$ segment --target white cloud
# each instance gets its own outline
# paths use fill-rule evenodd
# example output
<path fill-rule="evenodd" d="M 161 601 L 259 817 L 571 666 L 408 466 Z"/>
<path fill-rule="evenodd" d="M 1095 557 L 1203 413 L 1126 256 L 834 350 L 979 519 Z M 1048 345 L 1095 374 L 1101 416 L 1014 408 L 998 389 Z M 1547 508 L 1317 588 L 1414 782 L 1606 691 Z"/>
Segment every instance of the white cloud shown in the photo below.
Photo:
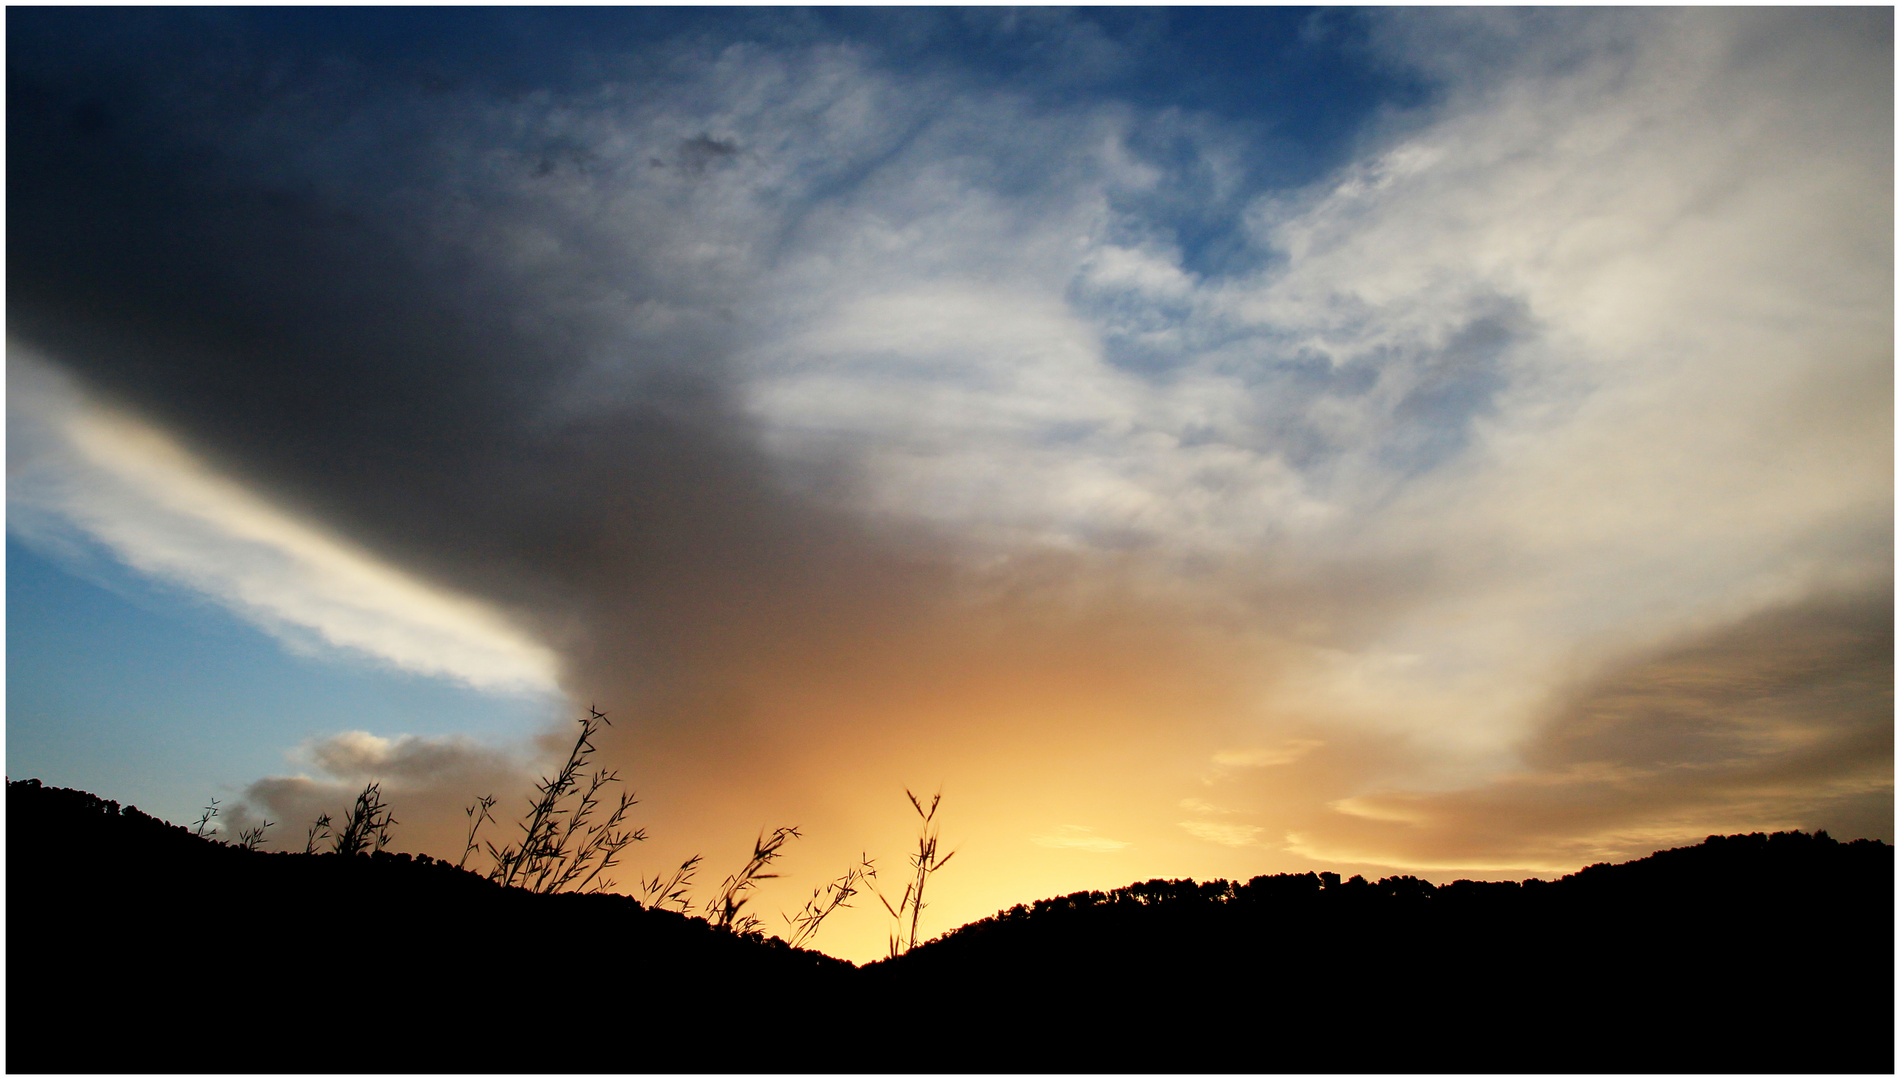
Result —
<path fill-rule="evenodd" d="M 1463 42 L 1438 103 L 1372 134 L 1362 157 L 1307 191 L 1261 193 L 1244 216 L 1262 269 L 1226 276 L 1189 271 L 1172 223 L 1136 195 L 1167 188 L 1175 165 L 1143 159 L 1135 132 L 1179 134 L 1203 161 L 1229 160 L 1240 140 L 1213 124 L 1088 104 L 1045 108 L 949 81 L 906 87 L 847 53 L 751 55 L 763 72 L 713 94 L 721 108 L 669 121 L 680 132 L 716 125 L 753 155 L 693 200 L 695 237 L 776 238 L 776 248 L 719 263 L 749 300 L 739 321 L 742 397 L 782 461 L 843 460 L 875 509 L 950 530 L 974 565 L 993 566 L 1052 547 L 1110 560 L 1147 553 L 1165 590 L 1201 590 L 1266 636 L 1292 637 L 1306 654 L 1262 690 L 1262 711 L 1410 739 L 1423 781 L 1442 786 L 1507 767 L 1557 685 L 1613 657 L 1842 580 L 1884 574 L 1883 531 L 1891 516 L 1891 56 L 1839 14 L 1650 11 L 1390 18 L 1379 34 L 1397 61 L 1433 68 L 1446 37 Z M 837 184 L 839 162 L 868 163 L 851 184 Z M 1342 598 L 1316 617 L 1311 593 Z"/>
<path fill-rule="evenodd" d="M 833 454 L 853 461 L 879 509 L 955 529 L 985 561 L 1051 546 L 1100 555 L 1142 550 L 1194 569 L 1177 586 L 1226 580 L 1256 596 L 1259 632 L 1279 635 L 1280 594 L 1331 589 L 1375 569 L 1401 588 L 1312 623 L 1308 661 L 1269 687 L 1262 708 L 1402 735 L 1437 785 L 1506 767 L 1557 683 L 1629 649 L 1695 631 L 1835 581 L 1884 574 L 1883 527 L 1891 517 L 1891 106 L 1882 43 L 1861 38 L 1849 14 L 1696 11 L 1591 13 L 1560 20 L 1504 12 L 1480 21 L 1438 104 L 1373 138 L 1363 158 L 1306 192 L 1263 194 L 1247 215 L 1265 269 L 1233 278 L 1188 273 L 1163 221 L 1122 196 L 1166 185 L 1166 166 L 1139 162 L 1128 133 L 1159 118 L 1082 106 L 1059 118 L 968 90 L 933 99 L 938 118 L 860 186 L 834 197 L 755 285 L 769 318 L 749 355 L 748 401 L 780 455 Z M 1433 45 L 1401 14 L 1383 36 L 1400 61 L 1433 64 Z M 1227 137 L 1204 125 L 1192 132 L 1213 159 Z M 981 169 L 947 148 L 984 146 Z"/>
<path fill-rule="evenodd" d="M 1386 628 L 1384 648 L 1423 657 L 1413 669 L 1378 672 L 1380 710 L 1401 715 L 1415 692 L 1466 700 L 1464 721 L 1426 702 L 1411 710 L 1434 729 L 1509 732 L 1534 715 L 1533 688 L 1560 666 L 1695 628 L 1798 593 L 1837 571 L 1877 577 L 1885 557 L 1874 547 L 1830 571 L 1813 538 L 1832 529 L 1878 531 L 1891 512 L 1891 155 L 1887 114 L 1890 97 L 1875 78 L 1880 55 L 1825 18 L 1700 13 L 1597 25 L 1618 44 L 1567 67 L 1498 73 L 1478 64 L 1444 112 L 1369 168 L 1377 181 L 1349 177 L 1264 232 L 1291 259 L 1286 269 L 1229 289 L 1225 300 L 1264 328 L 1302 327 L 1336 359 L 1411 347 L 1422 357 L 1455 333 L 1451 321 L 1496 295 L 1521 304 L 1529 333 L 1500 356 L 1508 379 L 1456 466 L 1424 474 L 1334 542 L 1368 553 L 1430 552 L 1447 595 Z M 1459 672 L 1485 668 L 1497 690 L 1496 708 L 1477 705 Z"/>
<path fill-rule="evenodd" d="M 9 524 L 30 541 L 53 541 L 66 529 L 89 536 L 141 573 L 194 588 L 298 650 L 329 647 L 423 674 L 445 677 L 489 690 L 552 691 L 557 681 L 556 657 L 486 605 L 415 580 L 347 541 L 285 513 L 241 485 L 219 475 L 169 437 L 132 417 L 103 408 L 17 344 L 8 348 Z"/>

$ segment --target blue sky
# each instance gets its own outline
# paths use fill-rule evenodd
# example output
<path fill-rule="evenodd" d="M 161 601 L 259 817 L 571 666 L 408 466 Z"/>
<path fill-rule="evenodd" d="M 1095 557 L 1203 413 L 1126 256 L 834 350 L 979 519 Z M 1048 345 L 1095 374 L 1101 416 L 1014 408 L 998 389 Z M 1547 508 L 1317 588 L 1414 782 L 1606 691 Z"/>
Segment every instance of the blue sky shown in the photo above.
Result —
<path fill-rule="evenodd" d="M 8 767 L 183 818 L 217 794 L 232 821 L 308 821 L 375 779 L 393 796 L 411 850 L 452 847 L 475 794 L 524 794 L 577 709 L 596 703 L 616 721 L 600 752 L 639 791 L 651 836 L 630 875 L 737 854 L 762 825 L 807 827 L 787 898 L 856 853 L 905 847 L 904 790 L 943 787 L 964 878 L 944 881 L 946 926 L 1033 897 L 1142 879 L 1331 868 L 1450 876 L 1547 874 L 1729 831 L 1794 827 L 1892 834 L 1892 20 L 1887 10 L 856 10 L 9 10 Z M 873 912 L 837 929 L 841 954 L 871 955 L 885 940 Z"/>
<path fill-rule="evenodd" d="M 567 710 L 547 695 L 479 693 L 460 683 L 426 677 L 330 652 L 298 652 L 199 595 L 131 572 L 106 555 L 47 557 L 9 537 L 7 556 L 8 728 L 9 775 L 102 792 L 173 821 L 188 821 L 212 798 L 233 801 L 253 779 L 289 768 L 286 751 L 345 726 L 438 737 L 463 734 L 507 745 Z"/>

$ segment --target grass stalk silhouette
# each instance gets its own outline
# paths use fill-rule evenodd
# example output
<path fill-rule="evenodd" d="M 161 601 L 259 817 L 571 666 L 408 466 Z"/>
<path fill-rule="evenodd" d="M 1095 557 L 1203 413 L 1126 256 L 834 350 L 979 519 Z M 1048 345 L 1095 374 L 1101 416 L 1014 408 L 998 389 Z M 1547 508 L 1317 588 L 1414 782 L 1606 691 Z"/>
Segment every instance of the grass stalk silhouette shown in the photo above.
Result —
<path fill-rule="evenodd" d="M 794 826 L 775 829 L 769 837 L 762 832 L 756 841 L 753 855 L 742 868 L 723 882 L 719 894 L 709 902 L 706 909 L 709 922 L 718 928 L 732 930 L 739 933 L 749 933 L 760 930 L 764 923 L 753 916 L 741 912 L 750 898 L 746 894 L 755 889 L 758 881 L 775 878 L 778 874 L 765 872 L 765 868 L 779 856 L 784 845 L 790 840 L 800 836 L 798 828 Z"/>
<path fill-rule="evenodd" d="M 670 877 L 662 878 L 656 876 L 651 882 L 642 877 L 640 881 L 640 896 L 647 907 L 657 908 L 671 908 L 684 914 L 690 907 L 688 895 L 696 869 L 701 861 L 701 855 L 695 854 L 683 862 Z"/>
<path fill-rule="evenodd" d="M 306 855 L 315 854 L 318 841 L 331 837 L 332 820 L 328 812 L 319 815 L 308 830 L 306 846 L 302 853 Z"/>
<path fill-rule="evenodd" d="M 492 794 L 478 797 L 476 803 L 465 809 L 465 814 L 470 817 L 470 827 L 463 852 L 456 865 L 456 869 L 463 869 L 469 855 L 476 850 L 476 835 L 483 821 L 494 823 L 491 811 L 498 799 Z"/>
<path fill-rule="evenodd" d="M 256 851 L 261 844 L 265 831 L 275 824 L 266 819 L 260 826 L 241 830 L 238 836 L 237 846 L 243 850 L 250 851 Z"/>
<path fill-rule="evenodd" d="M 557 857 L 537 880 L 537 891 L 556 892 L 566 890 L 581 892 L 604 891 L 613 879 L 601 877 L 603 872 L 617 865 L 619 853 L 630 844 L 646 837 L 644 829 L 628 829 L 621 827 L 629 810 L 637 801 L 630 792 L 619 793 L 615 806 L 601 823 L 580 829 L 581 824 L 597 805 L 594 794 L 602 783 L 619 781 L 616 771 L 597 775 L 581 808 L 574 813 L 557 849 Z M 571 856 L 567 854 L 567 843 L 579 831 L 579 840 Z"/>
<path fill-rule="evenodd" d="M 211 827 L 211 821 L 219 815 L 218 799 L 214 797 L 204 809 L 202 815 L 195 824 L 194 835 L 204 838 L 214 831 Z"/>
<path fill-rule="evenodd" d="M 921 820 L 920 833 L 917 852 L 909 857 L 914 874 L 898 904 L 894 906 L 879 892 L 879 898 L 898 925 L 890 936 L 890 956 L 894 958 L 917 945 L 921 913 L 925 906 L 923 896 L 929 876 L 942 868 L 955 855 L 954 850 L 939 857 L 937 853 L 939 837 L 933 820 L 942 798 L 941 790 L 934 796 L 929 809 L 925 810 L 918 798 L 906 788 L 906 795 Z M 903 933 L 906 913 L 909 917 L 908 937 Z"/>
<path fill-rule="evenodd" d="M 373 852 L 380 851 L 387 845 L 390 827 L 398 823 L 391 815 L 390 808 L 381 801 L 380 781 L 369 782 L 356 798 L 341 830 L 333 833 L 331 849 L 333 853 L 348 856 L 360 854 L 367 849 Z"/>
<path fill-rule="evenodd" d="M 646 838 L 646 830 L 626 827 L 626 816 L 638 800 L 624 790 L 609 804 L 603 792 L 621 779 L 615 770 L 586 771 L 597 734 L 610 722 L 599 708 L 589 707 L 564 763 L 551 775 L 540 778 L 521 822 L 519 843 L 498 847 L 491 840 L 481 845 L 492 861 L 489 880 L 539 893 L 605 891 L 613 882 L 605 875 L 628 845 Z M 709 925 L 741 934 L 761 933 L 765 922 L 745 910 L 760 882 L 780 876 L 768 870 L 790 841 L 801 837 L 796 825 L 760 833 L 748 862 L 727 878 L 702 910 Z M 867 889 L 877 875 L 871 859 L 864 855 L 839 878 L 818 889 L 795 916 L 782 916 L 792 928 L 792 945 L 801 946 L 812 938 L 830 915 Z M 933 820 L 941 795 L 940 791 L 927 811 L 907 789 L 906 793 L 924 825 L 918 854 L 911 858 L 915 876 L 896 907 L 879 897 L 901 924 L 907 914 L 910 920 L 906 949 L 917 940 L 924 887 L 930 874 L 941 868 L 954 853 L 938 856 Z M 689 895 L 702 858 L 695 853 L 667 876 L 640 877 L 637 896 L 648 907 L 688 913 L 694 907 Z M 476 849 L 481 824 L 493 821 L 494 796 L 486 794 L 464 809 L 469 825 L 458 870 Z M 893 956 L 899 951 L 900 934 L 892 935 Z M 607 806 L 604 820 L 593 820 Z"/>
<path fill-rule="evenodd" d="M 862 887 L 875 879 L 876 873 L 871 857 L 861 856 L 860 860 L 851 866 L 837 879 L 825 886 L 815 890 L 812 897 L 797 915 L 784 917 L 794 931 L 788 944 L 800 948 L 814 936 L 825 919 L 838 909 L 850 906 L 849 900 L 862 891 Z"/>
<path fill-rule="evenodd" d="M 484 846 L 495 863 L 488 876 L 503 885 L 545 893 L 564 891 L 604 891 L 612 881 L 600 875 L 617 864 L 620 852 L 629 845 L 646 838 L 645 830 L 624 828 L 626 814 L 637 801 L 631 793 L 621 793 L 604 820 L 590 824 L 589 820 L 601 806 L 601 793 L 606 786 L 621 781 L 617 771 L 599 769 L 582 779 L 589 757 L 595 750 L 592 740 L 608 722 L 605 713 L 590 707 L 588 715 L 579 719 L 580 732 L 565 761 L 553 776 L 540 778 L 527 815 L 520 824 L 522 842 L 497 849 L 491 841 Z M 471 825 L 470 843 L 479 820 Z"/>

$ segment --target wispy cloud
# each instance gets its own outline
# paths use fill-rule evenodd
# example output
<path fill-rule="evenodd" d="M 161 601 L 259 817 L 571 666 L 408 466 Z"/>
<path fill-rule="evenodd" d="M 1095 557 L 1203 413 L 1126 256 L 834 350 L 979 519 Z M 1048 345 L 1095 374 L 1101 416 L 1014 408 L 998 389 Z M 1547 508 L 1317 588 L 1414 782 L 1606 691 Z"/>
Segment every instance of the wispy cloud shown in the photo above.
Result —
<path fill-rule="evenodd" d="M 1564 870 L 1594 862 L 1632 857 L 1714 833 L 1801 828 L 1831 828 L 1855 835 L 1880 834 L 1892 812 L 1892 608 L 1890 599 L 1832 597 L 1780 607 L 1625 661 L 1572 688 L 1523 751 L 1523 765 L 1478 784 L 1447 791 L 1374 790 L 1331 802 L 1328 814 L 1304 814 L 1288 849 L 1318 859 L 1426 869 Z"/>

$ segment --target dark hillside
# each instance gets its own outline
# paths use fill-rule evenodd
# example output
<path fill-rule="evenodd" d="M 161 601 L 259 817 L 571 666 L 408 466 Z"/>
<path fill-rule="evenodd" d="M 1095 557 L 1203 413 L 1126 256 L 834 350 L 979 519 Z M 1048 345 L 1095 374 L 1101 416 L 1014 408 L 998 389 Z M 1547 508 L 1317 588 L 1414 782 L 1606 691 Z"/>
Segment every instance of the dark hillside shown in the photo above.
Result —
<path fill-rule="evenodd" d="M 1710 1071 L 1891 1072 L 1893 1063 L 1892 848 L 1795 833 L 1722 838 L 1622 865 L 1592 867 L 1557 882 L 1432 885 L 1406 876 L 1373 883 L 1314 874 L 1256 878 L 1244 884 L 1158 881 L 1022 905 L 864 970 L 610 896 L 537 895 L 501 887 L 425 857 L 259 854 L 225 846 L 93 796 L 29 782 L 8 784 L 8 1071 L 745 1072 L 800 1071 Z"/>
<path fill-rule="evenodd" d="M 1555 882 L 1431 884 L 1408 876 L 1372 882 L 1314 874 L 1259 877 L 1246 883 L 1161 881 L 1047 900 L 971 924 L 865 974 L 910 988 L 927 987 L 932 1006 L 950 1013 L 1003 987 L 1021 1023 L 1035 1031 L 1077 1033 L 1090 1068 L 1190 1069 L 1205 1065 L 1251 1071 L 1892 1072 L 1893 1063 L 1893 851 L 1883 843 L 1786 833 L 1723 837 L 1620 865 L 1597 865 Z M 1045 1044 L 1013 1058 L 1022 1069 L 1051 1069 L 1076 1060 L 1077 1048 Z"/>
<path fill-rule="evenodd" d="M 614 895 L 539 895 L 498 885 L 427 857 L 276 854 L 239 851 L 92 795 L 25 782 L 8 784 L 8 1071 L 363 1071 L 548 1072 L 771 1068 L 785 1059 L 770 1025 L 754 1024 L 752 1014 L 816 991 L 834 992 L 853 966 L 817 953 L 770 946 Z"/>

